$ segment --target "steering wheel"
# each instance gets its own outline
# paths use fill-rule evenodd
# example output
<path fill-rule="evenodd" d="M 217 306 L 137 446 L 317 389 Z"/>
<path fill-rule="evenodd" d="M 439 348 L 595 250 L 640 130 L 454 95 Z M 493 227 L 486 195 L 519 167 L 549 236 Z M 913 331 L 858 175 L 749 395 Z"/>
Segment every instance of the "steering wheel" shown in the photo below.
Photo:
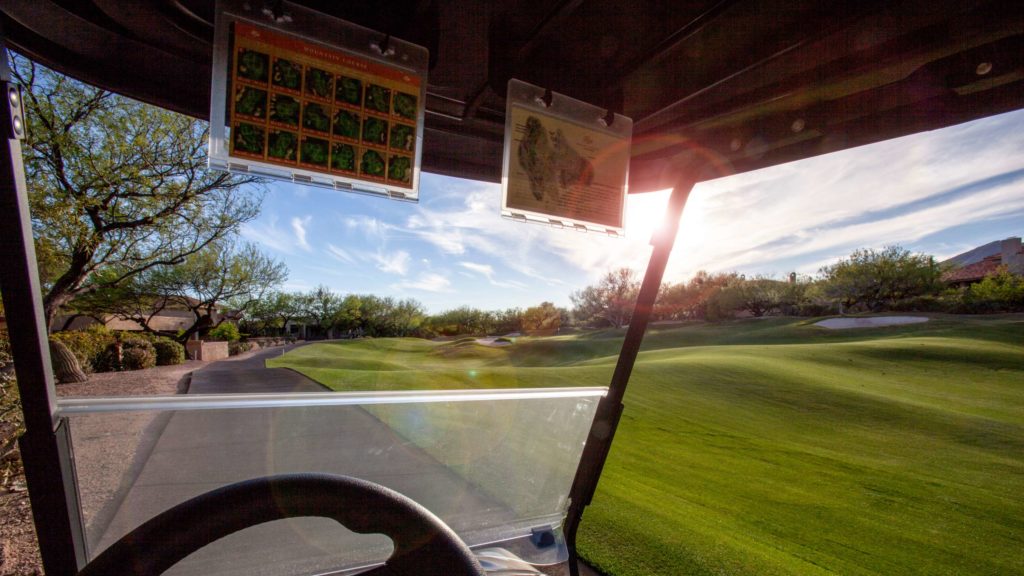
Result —
<path fill-rule="evenodd" d="M 159 575 L 182 559 L 206 545 L 242 529 L 275 520 L 307 516 L 330 518 L 358 533 L 381 533 L 393 539 L 394 552 L 384 565 L 367 572 L 366 576 L 434 575 L 439 576 L 486 576 L 482 567 L 469 549 L 445 523 L 418 503 L 395 491 L 371 482 L 350 477 L 324 474 L 287 474 L 244 481 L 211 491 L 179 504 L 144 523 L 106 549 L 80 572 L 78 576 L 97 576 L 114 574 Z"/>

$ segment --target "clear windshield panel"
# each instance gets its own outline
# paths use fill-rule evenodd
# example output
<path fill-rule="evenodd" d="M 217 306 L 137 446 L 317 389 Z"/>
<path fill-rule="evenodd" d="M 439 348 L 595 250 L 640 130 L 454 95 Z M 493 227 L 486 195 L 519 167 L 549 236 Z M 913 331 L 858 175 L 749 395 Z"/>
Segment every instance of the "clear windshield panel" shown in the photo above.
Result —
<path fill-rule="evenodd" d="M 503 545 L 535 565 L 565 561 L 565 550 L 558 530 L 568 504 L 567 497 L 603 388 L 448 392 L 205 396 L 117 399 L 63 400 L 60 411 L 69 426 L 86 542 L 91 559 L 128 532 L 159 513 L 200 494 L 242 480 L 286 473 L 315 472 L 352 476 L 384 485 L 414 499 L 445 521 L 469 546 Z M 189 557 L 168 574 L 258 574 L 271 568 L 275 574 L 344 573 L 384 561 L 392 551 L 391 540 L 381 535 L 357 535 L 324 518 L 299 518 L 273 522 L 239 532 Z"/>

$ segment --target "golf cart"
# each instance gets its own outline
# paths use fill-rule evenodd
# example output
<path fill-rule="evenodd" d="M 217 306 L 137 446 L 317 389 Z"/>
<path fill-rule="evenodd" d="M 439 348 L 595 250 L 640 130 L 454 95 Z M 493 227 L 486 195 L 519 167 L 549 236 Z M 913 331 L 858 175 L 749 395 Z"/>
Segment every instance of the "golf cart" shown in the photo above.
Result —
<path fill-rule="evenodd" d="M 44 328 L 20 144 L 25 135 L 20 91 L 4 73 L 4 146 L 0 278 L 26 423 L 21 447 L 46 574 L 176 573 L 181 574 L 525 574 L 563 569 L 577 575 L 576 536 L 615 435 L 624 395 L 689 193 L 695 183 L 1019 109 L 1024 101 L 1024 13 L 1011 2 L 862 2 L 850 8 L 823 7 L 817 2 L 716 1 L 683 3 L 560 2 L 407 0 L 383 3 L 249 1 L 5 0 L 0 32 L 4 45 L 69 76 L 161 107 L 211 121 L 210 167 L 401 200 L 417 200 L 420 171 L 510 185 L 514 152 L 523 171 L 550 164 L 556 145 L 524 162 L 529 121 L 512 121 L 524 110 L 558 126 L 582 126 L 629 159 L 619 194 L 673 189 L 613 376 L 607 388 L 359 393 L 239 394 L 57 400 Z M 323 138 L 303 135 L 296 157 L 272 154 L 271 131 L 284 129 L 231 103 L 275 96 L 273 66 L 303 52 L 339 79 L 321 103 L 318 87 L 280 85 L 280 101 L 347 111 L 341 71 L 353 70 L 363 134 L 357 145 L 325 128 Z M 110 438 L 89 430 L 116 430 L 141 417 L 154 443 L 134 450 L 133 480 L 121 490 L 104 490 L 87 481 L 85 455 L 104 451 Z M 527 209 L 507 202 L 505 217 L 602 234 L 619 234 L 622 218 L 606 217 L 581 200 L 569 213 L 546 214 L 527 197 Z M 367 145 L 367 125 L 408 127 L 396 140 Z M 585 190 L 598 171 L 569 155 L 580 168 L 569 180 Z M 361 156 L 360 168 L 347 167 L 347 145 Z M 532 172 L 527 192 L 543 197 Z M 217 424 L 219 433 L 198 433 Z"/>

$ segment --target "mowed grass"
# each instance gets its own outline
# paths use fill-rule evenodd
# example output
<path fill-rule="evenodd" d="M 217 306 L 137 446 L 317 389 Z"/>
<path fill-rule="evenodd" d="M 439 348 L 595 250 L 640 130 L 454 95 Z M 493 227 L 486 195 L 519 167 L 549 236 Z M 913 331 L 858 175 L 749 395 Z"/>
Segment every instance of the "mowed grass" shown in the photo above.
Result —
<path fill-rule="evenodd" d="M 625 399 L 626 409 L 594 502 L 586 511 L 579 539 L 580 554 L 609 574 L 1022 574 L 1024 567 L 1024 325 L 1020 316 L 978 318 L 938 317 L 924 325 L 828 332 L 804 320 L 778 319 L 655 329 L 647 337 Z M 486 348 L 468 340 L 444 343 L 394 339 L 319 344 L 297 349 L 269 364 L 292 367 L 334 388 L 348 390 L 607 385 L 621 340 L 621 332 L 612 331 L 542 339 L 521 339 L 505 348 Z"/>

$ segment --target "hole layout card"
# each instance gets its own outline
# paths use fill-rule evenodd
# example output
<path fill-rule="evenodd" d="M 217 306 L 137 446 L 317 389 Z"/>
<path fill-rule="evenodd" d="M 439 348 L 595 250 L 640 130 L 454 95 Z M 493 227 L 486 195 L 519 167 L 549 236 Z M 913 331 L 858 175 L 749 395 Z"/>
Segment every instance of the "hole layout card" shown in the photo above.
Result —
<path fill-rule="evenodd" d="M 283 14 L 274 18 L 251 8 L 252 3 L 223 0 L 218 5 L 211 114 L 210 167 L 215 169 L 243 172 L 340 189 L 379 194 L 403 200 L 417 201 L 428 55 L 426 49 L 285 2 Z"/>

